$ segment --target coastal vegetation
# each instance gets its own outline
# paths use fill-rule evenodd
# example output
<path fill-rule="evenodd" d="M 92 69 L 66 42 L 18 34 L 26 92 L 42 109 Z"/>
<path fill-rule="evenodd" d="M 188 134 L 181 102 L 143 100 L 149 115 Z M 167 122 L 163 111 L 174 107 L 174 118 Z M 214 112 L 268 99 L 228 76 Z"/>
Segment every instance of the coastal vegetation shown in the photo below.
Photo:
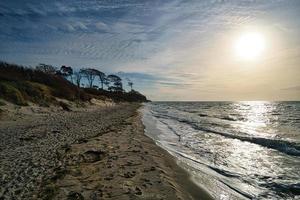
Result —
<path fill-rule="evenodd" d="M 56 104 L 61 106 L 62 102 L 57 99 L 63 99 L 71 101 L 88 101 L 94 98 L 103 100 L 110 99 L 116 102 L 124 101 L 131 102 L 142 102 L 147 101 L 146 97 L 138 92 L 132 89 L 133 83 L 128 79 L 126 79 L 127 83 L 131 90 L 127 92 L 124 90 L 122 78 L 114 74 L 106 75 L 105 73 L 93 68 L 84 68 L 76 70 L 68 66 L 63 66 L 59 69 L 51 65 L 44 64 L 40 64 L 34 68 L 32 68 L 4 62 L 0 62 L 0 98 L 18 105 L 27 106 L 29 101 L 44 106 L 48 106 L 51 104 Z"/>

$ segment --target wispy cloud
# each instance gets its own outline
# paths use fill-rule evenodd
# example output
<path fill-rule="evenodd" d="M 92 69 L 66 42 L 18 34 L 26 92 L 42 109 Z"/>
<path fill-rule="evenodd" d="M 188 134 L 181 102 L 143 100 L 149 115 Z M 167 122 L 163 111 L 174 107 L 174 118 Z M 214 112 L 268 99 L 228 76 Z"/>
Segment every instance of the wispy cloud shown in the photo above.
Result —
<path fill-rule="evenodd" d="M 0 4 L 0 55 L 1 59 L 22 64 L 34 65 L 40 62 L 51 63 L 55 65 L 68 64 L 76 68 L 88 66 L 98 68 L 103 71 L 110 72 L 127 71 L 123 75 L 134 79 L 141 84 L 140 88 L 155 98 L 167 98 L 167 94 L 158 94 L 154 92 L 164 88 L 175 89 L 173 95 L 182 96 L 182 92 L 187 88 L 195 90 L 195 95 L 207 95 L 202 92 L 212 85 L 217 85 L 210 90 L 220 94 L 219 89 L 229 83 L 220 82 L 228 79 L 225 75 L 227 71 L 219 66 L 232 66 L 225 62 L 223 57 L 228 55 L 227 47 L 222 42 L 222 38 L 228 38 L 231 32 L 247 26 L 259 26 L 268 29 L 275 28 L 277 32 L 285 36 L 293 44 L 299 44 L 299 39 L 295 38 L 300 32 L 299 13 L 300 3 L 296 0 L 283 1 L 279 0 L 261 1 L 245 0 L 241 1 L 213 0 L 202 1 L 194 0 L 155 0 L 151 1 L 129 0 L 112 1 L 108 0 L 97 1 L 91 0 L 72 0 L 68 1 L 58 0 L 53 1 L 45 0 L 36 1 L 2 0 Z M 218 68 L 220 74 L 216 74 Z"/>

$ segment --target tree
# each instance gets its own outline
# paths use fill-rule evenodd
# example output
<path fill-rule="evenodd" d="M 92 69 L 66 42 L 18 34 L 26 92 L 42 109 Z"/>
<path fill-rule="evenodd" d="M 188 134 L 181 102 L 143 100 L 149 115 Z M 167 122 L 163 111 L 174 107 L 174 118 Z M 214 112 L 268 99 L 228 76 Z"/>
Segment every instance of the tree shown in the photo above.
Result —
<path fill-rule="evenodd" d="M 73 71 L 72 67 L 63 65 L 62 67 L 61 65 L 60 71 L 60 75 L 61 75 L 67 78 L 68 77 L 72 78 L 71 79 L 72 84 L 73 83 L 73 79 L 72 74 L 73 76 Z"/>
<path fill-rule="evenodd" d="M 106 79 L 106 77 L 105 73 L 104 73 L 100 71 L 98 71 L 98 74 L 99 80 L 101 84 L 101 88 L 102 90 L 105 83 Z"/>
<path fill-rule="evenodd" d="M 78 70 L 80 71 L 75 71 L 74 74 L 75 81 L 77 86 L 80 87 L 80 85 L 82 77 L 83 73 L 82 75 L 82 70 Z"/>
<path fill-rule="evenodd" d="M 108 88 L 111 91 L 119 92 L 123 92 L 123 89 L 122 80 L 119 76 L 115 75 L 111 75 L 107 76 L 107 78 L 113 85 Z"/>
<path fill-rule="evenodd" d="M 127 77 L 128 85 L 131 89 L 132 92 L 133 90 L 133 82 L 128 78 Z"/>
<path fill-rule="evenodd" d="M 54 66 L 41 63 L 40 64 L 36 66 L 36 70 L 41 71 L 47 74 L 56 74 L 57 70 L 55 66 L 54 68 Z"/>
<path fill-rule="evenodd" d="M 110 82 L 108 78 L 106 77 L 105 77 L 104 82 L 104 84 L 107 88 L 108 90 L 110 86 Z"/>
<path fill-rule="evenodd" d="M 88 81 L 89 85 L 89 88 L 92 88 L 93 87 L 93 83 L 95 79 L 99 74 L 99 71 L 95 69 L 91 68 L 87 68 L 85 69 L 81 69 L 81 71 L 82 75 L 86 77 Z"/>

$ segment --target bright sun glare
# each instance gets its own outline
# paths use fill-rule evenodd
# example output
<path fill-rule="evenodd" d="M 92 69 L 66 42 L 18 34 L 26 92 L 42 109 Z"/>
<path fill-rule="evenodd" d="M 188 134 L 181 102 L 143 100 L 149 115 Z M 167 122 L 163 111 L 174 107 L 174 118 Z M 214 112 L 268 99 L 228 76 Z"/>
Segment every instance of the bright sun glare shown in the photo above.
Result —
<path fill-rule="evenodd" d="M 257 60 L 262 54 L 265 48 L 265 40 L 262 34 L 255 32 L 248 32 L 250 33 L 245 33 L 240 36 L 235 43 L 235 51 L 236 55 L 239 59 L 246 60 Z"/>

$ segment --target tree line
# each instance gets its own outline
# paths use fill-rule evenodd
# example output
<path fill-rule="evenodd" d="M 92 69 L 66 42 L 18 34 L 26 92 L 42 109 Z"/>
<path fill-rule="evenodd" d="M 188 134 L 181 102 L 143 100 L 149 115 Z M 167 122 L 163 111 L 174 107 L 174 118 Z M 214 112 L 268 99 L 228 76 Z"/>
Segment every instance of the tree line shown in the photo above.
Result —
<path fill-rule="evenodd" d="M 72 67 L 63 65 L 59 70 L 55 67 L 51 65 L 44 64 L 40 64 L 36 66 L 36 70 L 41 71 L 45 73 L 50 74 L 60 75 L 79 87 L 84 86 L 84 84 L 82 84 L 83 78 L 87 81 L 89 89 L 90 88 L 92 88 L 106 90 L 116 92 L 124 92 L 122 80 L 122 78 L 116 75 L 112 74 L 106 75 L 105 73 L 93 68 L 83 68 L 75 71 Z M 132 92 L 133 90 L 133 82 L 129 79 L 127 77 L 126 81 L 128 85 L 131 89 Z M 98 85 L 94 85 L 96 81 L 98 84 L 99 82 L 100 86 L 100 88 Z"/>

